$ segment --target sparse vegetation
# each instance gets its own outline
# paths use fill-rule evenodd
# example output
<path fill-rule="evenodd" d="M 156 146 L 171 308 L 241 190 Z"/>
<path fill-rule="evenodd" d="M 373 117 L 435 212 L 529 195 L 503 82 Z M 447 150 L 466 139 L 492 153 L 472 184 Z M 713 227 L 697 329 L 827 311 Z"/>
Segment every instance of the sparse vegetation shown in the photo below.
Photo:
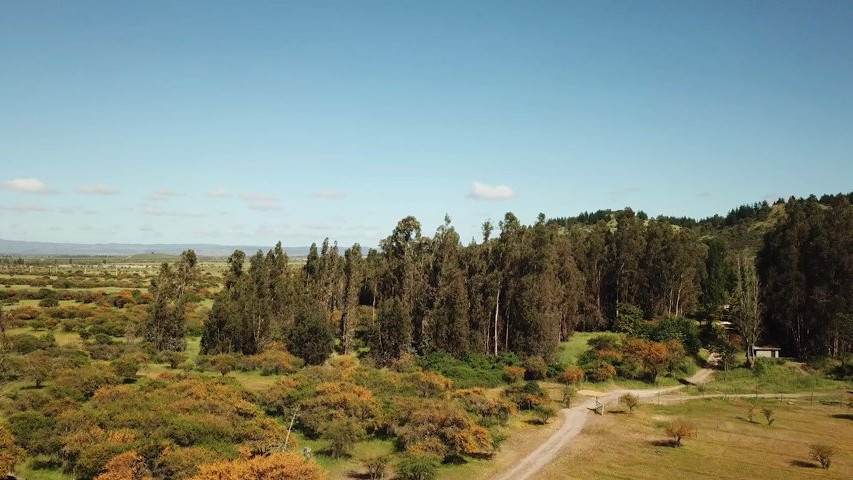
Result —
<path fill-rule="evenodd" d="M 552 418 L 556 415 L 556 411 L 553 407 L 549 405 L 543 404 L 535 407 L 534 412 L 540 423 L 544 425 Z"/>
<path fill-rule="evenodd" d="M 567 408 L 572 408 L 572 402 L 573 398 L 577 396 L 578 392 L 574 386 L 569 385 L 565 385 L 561 390 L 562 397 L 562 401 L 563 405 Z"/>
<path fill-rule="evenodd" d="M 362 462 L 370 480 L 382 480 L 387 472 L 390 461 L 389 455 L 381 455 L 377 456 L 371 457 Z"/>
<path fill-rule="evenodd" d="M 687 421 L 679 419 L 673 422 L 666 428 L 666 432 L 669 437 L 672 438 L 674 446 L 678 447 L 682 446 L 683 439 L 696 437 L 697 433 L 697 429 L 693 424 Z"/>
<path fill-rule="evenodd" d="M 823 469 L 829 469 L 831 465 L 832 460 L 835 455 L 835 449 L 829 445 L 821 444 L 814 444 L 810 446 L 809 454 L 810 458 L 818 462 Z"/>
<path fill-rule="evenodd" d="M 621 404 L 628 408 L 629 412 L 633 412 L 640 404 L 640 400 L 638 395 L 628 393 L 623 395 L 619 399 Z"/>
<path fill-rule="evenodd" d="M 776 418 L 775 417 L 775 413 L 773 409 L 769 407 L 766 407 L 762 408 L 762 413 L 765 418 L 767 425 L 772 425 L 774 422 Z"/>

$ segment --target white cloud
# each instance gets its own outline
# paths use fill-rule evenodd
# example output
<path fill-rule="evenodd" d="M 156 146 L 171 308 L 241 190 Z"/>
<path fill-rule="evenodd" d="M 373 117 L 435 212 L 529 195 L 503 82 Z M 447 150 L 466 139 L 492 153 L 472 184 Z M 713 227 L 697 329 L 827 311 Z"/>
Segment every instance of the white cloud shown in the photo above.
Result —
<path fill-rule="evenodd" d="M 248 208 L 252 210 L 263 211 L 270 211 L 281 210 L 282 207 L 275 201 L 272 202 L 261 202 L 249 203 Z"/>
<path fill-rule="evenodd" d="M 36 193 L 40 194 L 55 193 L 55 191 L 49 187 L 43 182 L 37 179 L 29 179 L 19 178 L 0 182 L 0 188 L 7 190 L 26 193 Z"/>
<path fill-rule="evenodd" d="M 167 198 L 174 197 L 180 195 L 169 187 L 165 187 L 156 190 L 149 195 L 149 198 L 153 200 L 159 200 Z"/>
<path fill-rule="evenodd" d="M 9 211 L 16 213 L 29 213 L 46 212 L 51 210 L 47 208 L 40 205 L 30 204 L 19 204 L 17 205 L 0 207 L 0 210 L 4 210 Z"/>
<path fill-rule="evenodd" d="M 180 211 L 164 209 L 160 208 L 151 207 L 144 209 L 143 213 L 150 216 L 173 217 L 203 217 L 206 215 L 200 212 Z"/>
<path fill-rule="evenodd" d="M 282 210 L 278 198 L 270 195 L 246 193 L 240 194 L 240 198 L 248 203 L 248 208 L 252 210 L 263 211 L 269 211 Z"/>
<path fill-rule="evenodd" d="M 318 198 L 327 199 L 341 199 L 346 197 L 345 193 L 333 190 L 327 189 L 322 189 L 324 190 L 319 190 L 314 193 L 314 197 Z"/>
<path fill-rule="evenodd" d="M 83 194 L 100 195 L 116 195 L 120 192 L 116 188 L 103 184 L 97 184 L 95 185 L 91 185 L 79 187 L 77 190 L 78 192 Z"/>
<path fill-rule="evenodd" d="M 246 201 L 251 202 L 276 202 L 278 201 L 277 197 L 269 195 L 248 193 L 240 193 L 240 198 Z"/>
<path fill-rule="evenodd" d="M 516 197 L 516 192 L 511 187 L 503 185 L 494 186 L 474 181 L 472 184 L 472 190 L 468 193 L 467 197 L 471 199 L 495 201 L 512 199 L 512 198 Z"/>
<path fill-rule="evenodd" d="M 209 191 L 205 194 L 207 197 L 214 198 L 231 198 L 231 193 L 227 189 L 219 187 Z"/>

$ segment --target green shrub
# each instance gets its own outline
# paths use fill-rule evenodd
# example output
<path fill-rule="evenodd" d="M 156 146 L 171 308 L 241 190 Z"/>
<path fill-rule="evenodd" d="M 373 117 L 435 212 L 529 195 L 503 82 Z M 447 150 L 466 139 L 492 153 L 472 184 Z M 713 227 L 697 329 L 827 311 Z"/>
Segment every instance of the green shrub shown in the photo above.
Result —
<path fill-rule="evenodd" d="M 39 301 L 38 304 L 40 307 L 47 308 L 56 307 L 59 305 L 59 301 L 54 297 L 48 297 Z"/>
<path fill-rule="evenodd" d="M 56 423 L 54 419 L 38 411 L 32 410 L 26 410 L 9 416 L 8 421 L 10 430 L 17 443 L 26 449 L 29 454 L 54 454 L 62 448 L 58 436 L 54 430 Z"/>
<path fill-rule="evenodd" d="M 185 352 L 169 351 L 165 351 L 160 354 L 160 360 L 168 364 L 171 369 L 176 369 L 179 365 L 187 360 L 187 356 Z"/>
<path fill-rule="evenodd" d="M 366 432 L 363 426 L 357 421 L 351 418 L 345 417 L 332 420 L 321 432 L 321 437 L 329 442 L 329 453 L 334 458 L 338 458 L 347 455 L 352 446 L 365 438 Z"/>
<path fill-rule="evenodd" d="M 624 333 L 630 336 L 639 337 L 646 335 L 646 328 L 642 310 L 636 305 L 628 303 L 621 303 L 619 306 L 619 313 L 614 323 L 613 329 L 618 332 Z"/>
<path fill-rule="evenodd" d="M 123 379 L 134 379 L 141 365 L 139 359 L 133 356 L 125 355 L 111 361 L 111 366 L 119 377 Z"/>
<path fill-rule="evenodd" d="M 547 402 L 548 400 L 547 396 L 537 381 L 529 381 L 522 384 L 517 384 L 509 386 L 505 391 L 506 396 L 521 409 L 526 410 L 532 410 L 537 406 Z"/>
<path fill-rule="evenodd" d="M 562 362 L 557 361 L 547 364 L 547 378 L 557 378 L 563 374 L 567 370 L 568 365 Z"/>
<path fill-rule="evenodd" d="M 603 360 L 595 360 L 583 366 L 587 379 L 594 382 L 602 382 L 613 378 L 616 374 L 616 369 L 610 364 Z"/>
<path fill-rule="evenodd" d="M 525 378 L 529 380 L 540 380 L 546 378 L 548 371 L 546 363 L 541 356 L 532 356 L 525 359 L 524 363 L 525 373 Z"/>
<path fill-rule="evenodd" d="M 497 359 L 498 363 L 505 366 L 521 366 L 522 362 L 518 355 L 513 352 L 507 351 L 503 351 L 498 354 Z"/>
<path fill-rule="evenodd" d="M 412 453 L 404 455 L 397 464 L 395 469 L 398 476 L 404 480 L 434 480 L 437 476 L 437 472 L 441 462 L 439 457 L 433 454 L 421 453 Z"/>
<path fill-rule="evenodd" d="M 571 408 L 572 400 L 578 393 L 577 389 L 573 386 L 569 385 L 565 385 L 562 389 L 562 401 L 563 405 L 567 408 Z"/>
<path fill-rule="evenodd" d="M 627 393 L 619 397 L 620 403 L 624 404 L 629 410 L 631 413 L 635 409 L 640 405 L 640 400 L 638 395 L 629 393 Z"/>
<path fill-rule="evenodd" d="M 589 339 L 587 344 L 590 348 L 590 351 L 584 353 L 606 350 L 619 350 L 621 343 L 621 338 L 619 335 L 611 333 L 607 333 L 598 335 Z"/>
<path fill-rule="evenodd" d="M 647 337 L 652 340 L 658 342 L 665 342 L 669 340 L 678 340 L 683 346 L 686 352 L 692 355 L 698 354 L 701 344 L 698 325 L 694 320 L 675 316 L 667 316 L 655 324 L 652 328 L 650 333 Z"/>
<path fill-rule="evenodd" d="M 555 416 L 556 410 L 551 406 L 547 404 L 542 404 L 534 407 L 534 413 L 542 425 L 546 424 L 549 420 Z"/>
<path fill-rule="evenodd" d="M 437 372 L 452 380 L 455 386 L 462 388 L 485 387 L 492 388 L 503 384 L 503 364 L 494 358 L 486 355 L 471 353 L 465 355 L 461 358 L 457 358 L 448 353 L 442 352 L 434 352 L 417 359 L 416 363 L 420 368 Z"/>
<path fill-rule="evenodd" d="M 240 356 L 233 354 L 218 354 L 208 358 L 211 368 L 217 371 L 223 376 L 235 370 L 240 360 Z"/>
<path fill-rule="evenodd" d="M 39 337 L 29 334 L 18 334 L 14 335 L 6 335 L 6 340 L 10 346 L 12 351 L 21 354 L 27 354 L 36 350 L 46 350 L 55 346 L 55 339 L 51 336 L 44 335 L 46 336 Z"/>
<path fill-rule="evenodd" d="M 381 455 L 368 458 L 361 463 L 365 469 L 370 480 L 378 480 L 384 478 L 389 464 L 391 460 L 390 456 L 386 455 Z"/>
<path fill-rule="evenodd" d="M 766 377 L 779 371 L 774 367 L 784 366 L 786 362 L 784 359 L 774 358 L 760 357 L 756 358 L 752 369 L 753 374 L 758 377 Z"/>

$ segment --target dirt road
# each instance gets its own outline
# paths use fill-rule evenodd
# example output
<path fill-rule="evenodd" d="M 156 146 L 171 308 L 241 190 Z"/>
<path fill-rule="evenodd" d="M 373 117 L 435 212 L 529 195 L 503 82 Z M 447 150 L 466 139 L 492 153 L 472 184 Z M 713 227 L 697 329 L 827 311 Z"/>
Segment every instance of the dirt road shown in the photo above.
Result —
<path fill-rule="evenodd" d="M 564 448 L 580 433 L 586 423 L 587 419 L 595 405 L 596 399 L 592 397 L 576 407 L 560 410 L 560 417 L 563 423 L 546 441 L 512 467 L 496 478 L 500 480 L 521 480 L 530 479 L 545 466 L 549 464 L 558 454 Z M 609 392 L 597 399 L 605 405 L 613 403 L 622 395 L 626 393 L 632 393 L 637 395 L 641 398 L 646 398 L 661 394 L 673 392 L 681 388 L 681 386 L 654 389 L 630 390 L 625 389 Z M 705 383 L 714 372 L 709 369 L 702 369 L 687 380 L 694 384 Z"/>

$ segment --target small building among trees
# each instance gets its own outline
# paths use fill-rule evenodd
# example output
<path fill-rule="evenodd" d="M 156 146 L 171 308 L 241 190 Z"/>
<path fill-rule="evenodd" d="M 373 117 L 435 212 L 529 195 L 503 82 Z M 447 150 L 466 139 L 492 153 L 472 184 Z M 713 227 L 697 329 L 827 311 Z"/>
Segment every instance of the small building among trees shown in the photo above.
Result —
<path fill-rule="evenodd" d="M 753 351 L 753 356 L 756 358 L 779 358 L 781 349 L 779 347 L 763 346 L 754 346 L 752 347 Z"/>

